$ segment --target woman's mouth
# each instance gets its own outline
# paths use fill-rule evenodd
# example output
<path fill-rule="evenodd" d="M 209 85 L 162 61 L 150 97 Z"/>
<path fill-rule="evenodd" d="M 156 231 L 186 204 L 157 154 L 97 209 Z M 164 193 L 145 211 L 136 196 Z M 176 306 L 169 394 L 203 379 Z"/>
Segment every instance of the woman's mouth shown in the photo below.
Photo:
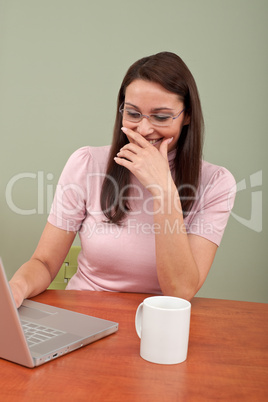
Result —
<path fill-rule="evenodd" d="M 159 139 L 148 140 L 149 143 L 153 145 L 154 145 L 161 141 L 163 139 L 161 138 Z"/>

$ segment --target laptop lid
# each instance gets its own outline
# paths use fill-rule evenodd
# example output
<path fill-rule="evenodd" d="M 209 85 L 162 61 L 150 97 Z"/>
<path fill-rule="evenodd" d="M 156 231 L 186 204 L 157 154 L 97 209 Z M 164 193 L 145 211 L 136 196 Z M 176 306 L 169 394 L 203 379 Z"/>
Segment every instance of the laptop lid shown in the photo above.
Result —
<path fill-rule="evenodd" d="M 29 300 L 25 300 L 19 309 L 16 308 L 15 302 L 6 276 L 1 258 L 0 259 L 0 319 L 1 323 L 0 340 L 0 358 L 2 358 L 29 367 L 33 367 L 38 366 L 111 334 L 118 330 L 118 323 L 113 322 L 36 302 Z"/>

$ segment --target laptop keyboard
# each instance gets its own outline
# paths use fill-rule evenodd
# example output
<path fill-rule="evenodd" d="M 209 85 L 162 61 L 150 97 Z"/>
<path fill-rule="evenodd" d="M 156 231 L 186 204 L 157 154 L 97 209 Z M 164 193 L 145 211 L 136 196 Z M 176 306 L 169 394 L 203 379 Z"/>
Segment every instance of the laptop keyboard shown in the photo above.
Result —
<path fill-rule="evenodd" d="M 65 332 L 48 327 L 40 325 L 30 322 L 23 320 L 21 322 L 29 347 L 39 344 L 39 343 L 44 342 L 53 338 L 60 335 L 65 334 Z"/>

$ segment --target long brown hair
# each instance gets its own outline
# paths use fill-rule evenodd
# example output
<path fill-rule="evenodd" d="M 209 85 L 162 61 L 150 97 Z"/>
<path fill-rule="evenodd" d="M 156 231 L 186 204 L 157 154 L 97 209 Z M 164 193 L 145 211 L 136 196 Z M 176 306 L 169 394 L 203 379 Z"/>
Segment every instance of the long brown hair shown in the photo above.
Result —
<path fill-rule="evenodd" d="M 194 201 L 195 192 L 199 184 L 202 153 L 203 135 L 203 118 L 198 91 L 195 81 L 189 69 L 180 57 L 173 53 L 169 52 L 162 52 L 151 56 L 142 58 L 133 64 L 128 70 L 123 80 L 118 94 L 117 105 L 117 111 L 114 128 L 113 138 L 107 168 L 106 175 L 102 186 L 101 197 L 101 207 L 104 214 L 110 223 L 120 224 L 124 218 L 129 209 L 127 198 L 128 192 L 124 190 L 124 199 L 119 199 L 123 189 L 129 188 L 130 180 L 130 171 L 114 162 L 114 158 L 121 148 L 129 142 L 126 135 L 122 133 L 121 129 L 122 125 L 122 117 L 119 111 L 120 105 L 124 102 L 126 89 L 129 84 L 134 80 L 139 79 L 157 83 L 169 91 L 178 95 L 180 99 L 184 104 L 186 115 L 190 116 L 190 121 L 188 125 L 183 126 L 177 145 L 176 155 L 174 161 L 174 168 L 175 174 L 174 181 L 178 189 L 184 215 L 185 217 L 189 212 Z"/>

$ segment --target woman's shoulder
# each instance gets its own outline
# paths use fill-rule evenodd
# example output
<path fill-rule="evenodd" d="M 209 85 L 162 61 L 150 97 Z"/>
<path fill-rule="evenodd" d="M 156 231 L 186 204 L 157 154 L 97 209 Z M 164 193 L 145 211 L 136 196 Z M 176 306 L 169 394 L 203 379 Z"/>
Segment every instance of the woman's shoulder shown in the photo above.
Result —
<path fill-rule="evenodd" d="M 106 168 L 110 150 L 110 146 L 93 147 L 91 146 L 85 146 L 78 149 L 72 153 L 65 165 L 72 169 L 84 169 L 88 170 L 95 169 L 100 169 L 102 170 Z"/>
<path fill-rule="evenodd" d="M 86 177 L 88 173 L 101 173 L 105 172 L 109 155 L 110 146 L 96 147 L 86 146 L 78 149 L 71 154 L 66 163 L 61 174 L 60 182 L 67 182 L 71 181 L 75 183 L 78 182 L 82 182 Z"/>
<path fill-rule="evenodd" d="M 80 161 L 83 160 L 97 160 L 100 162 L 104 161 L 106 162 L 108 158 L 110 150 L 111 145 L 106 145 L 108 146 L 102 146 L 98 147 L 88 146 L 81 147 L 72 153 L 69 159 Z"/>
<path fill-rule="evenodd" d="M 201 177 L 201 181 L 203 185 L 207 185 L 209 184 L 218 182 L 222 184 L 225 183 L 226 186 L 230 188 L 236 185 L 236 182 L 234 177 L 230 171 L 226 168 L 222 166 L 216 165 L 203 160 L 202 162 Z"/>
<path fill-rule="evenodd" d="M 229 170 L 222 166 L 215 165 L 205 161 L 202 161 L 202 168 L 201 181 L 199 187 L 199 191 L 205 198 L 210 204 L 223 202 L 225 206 L 227 200 L 228 207 L 230 211 L 233 206 L 234 202 L 236 193 L 236 182 L 234 177 Z"/>

